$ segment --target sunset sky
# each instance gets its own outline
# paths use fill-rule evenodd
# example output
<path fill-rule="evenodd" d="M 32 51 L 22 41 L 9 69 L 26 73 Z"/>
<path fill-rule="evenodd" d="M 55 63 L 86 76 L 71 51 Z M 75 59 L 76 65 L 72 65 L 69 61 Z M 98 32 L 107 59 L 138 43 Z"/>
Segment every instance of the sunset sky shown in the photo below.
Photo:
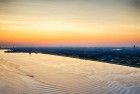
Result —
<path fill-rule="evenodd" d="M 19 46 L 130 46 L 134 45 L 140 46 L 140 0 L 0 0 L 0 45 Z"/>

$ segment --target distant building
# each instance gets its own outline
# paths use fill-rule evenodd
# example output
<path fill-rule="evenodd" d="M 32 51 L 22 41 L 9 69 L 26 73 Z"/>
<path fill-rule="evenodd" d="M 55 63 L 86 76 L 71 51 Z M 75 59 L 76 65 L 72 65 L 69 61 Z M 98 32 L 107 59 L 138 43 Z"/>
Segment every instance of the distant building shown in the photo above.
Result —
<path fill-rule="evenodd" d="M 136 47 L 134 44 L 133 48 L 135 49 Z"/>
<path fill-rule="evenodd" d="M 2 46 L 2 45 L 0 45 L 0 49 L 4 48 Z"/>

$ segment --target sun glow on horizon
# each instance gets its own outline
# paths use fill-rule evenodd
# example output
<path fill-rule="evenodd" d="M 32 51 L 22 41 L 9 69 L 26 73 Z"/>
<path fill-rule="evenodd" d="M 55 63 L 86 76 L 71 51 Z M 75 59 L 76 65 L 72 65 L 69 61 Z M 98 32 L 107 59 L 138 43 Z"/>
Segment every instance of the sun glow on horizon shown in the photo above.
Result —
<path fill-rule="evenodd" d="M 132 44 L 140 45 L 140 20 L 139 8 L 137 8 L 129 2 L 129 0 L 118 1 L 98 0 L 99 1 L 93 0 L 88 1 L 84 0 L 76 0 L 66 1 L 62 0 L 58 1 L 54 0 L 55 1 L 46 1 L 38 0 L 32 1 L 24 0 L 19 0 L 7 1 L 4 2 L 0 2 L 0 39 L 0 43 L 7 43 L 7 44 L 11 43 L 24 45 L 28 44 L 33 45 L 31 44 L 42 45 L 63 45 L 76 46 L 80 45 L 85 46 L 92 46 L 97 45 L 110 46 L 115 45 L 119 46 L 126 45 L 134 45 Z"/>

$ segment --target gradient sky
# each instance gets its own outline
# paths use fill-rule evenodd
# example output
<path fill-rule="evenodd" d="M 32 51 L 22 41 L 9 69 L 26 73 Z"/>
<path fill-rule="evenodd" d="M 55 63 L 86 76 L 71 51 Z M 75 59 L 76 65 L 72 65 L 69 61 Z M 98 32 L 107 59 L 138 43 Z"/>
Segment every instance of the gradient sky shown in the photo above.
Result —
<path fill-rule="evenodd" d="M 129 46 L 136 45 L 140 46 L 140 0 L 0 0 L 0 44 L 3 45 L 27 46 Z"/>

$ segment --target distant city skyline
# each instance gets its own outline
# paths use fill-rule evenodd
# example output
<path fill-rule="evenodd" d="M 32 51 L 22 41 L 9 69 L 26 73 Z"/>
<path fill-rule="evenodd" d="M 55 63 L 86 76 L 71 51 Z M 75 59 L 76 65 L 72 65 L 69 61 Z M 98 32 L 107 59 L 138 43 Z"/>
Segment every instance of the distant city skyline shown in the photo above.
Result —
<path fill-rule="evenodd" d="M 115 46 L 120 47 L 126 46 L 133 47 L 133 45 L 140 46 L 140 0 L 0 0 L 0 45 L 5 46 L 80 46 L 107 47 L 111 47 Z"/>

